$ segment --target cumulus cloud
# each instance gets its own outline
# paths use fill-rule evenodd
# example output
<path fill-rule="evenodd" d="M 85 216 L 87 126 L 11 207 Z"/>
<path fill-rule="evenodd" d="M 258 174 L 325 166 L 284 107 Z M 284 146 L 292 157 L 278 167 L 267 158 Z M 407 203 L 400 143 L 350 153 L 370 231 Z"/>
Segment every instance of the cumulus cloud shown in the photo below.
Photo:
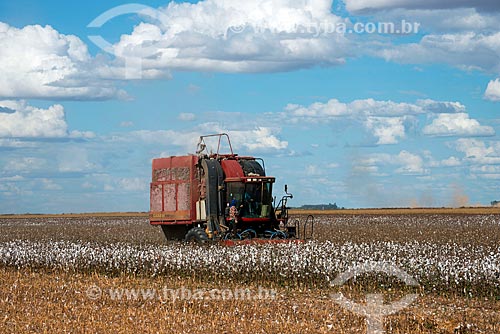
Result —
<path fill-rule="evenodd" d="M 149 187 L 149 180 L 136 177 L 130 177 L 128 178 L 122 178 L 116 181 L 116 189 L 120 189 L 122 191 L 139 192 L 147 192 Z"/>
<path fill-rule="evenodd" d="M 120 123 L 120 127 L 126 128 L 134 126 L 134 123 L 131 121 L 123 121 L 121 122 Z"/>
<path fill-rule="evenodd" d="M 177 118 L 182 121 L 194 121 L 196 119 L 196 115 L 192 113 L 180 113 Z"/>
<path fill-rule="evenodd" d="M 439 1 L 431 0 L 421 0 L 417 1 L 411 0 L 345 0 L 347 10 L 354 12 L 367 12 L 400 8 L 407 9 L 437 9 L 470 8 L 474 8 L 481 11 L 500 11 L 500 3 L 495 0 L 443 0 Z"/>
<path fill-rule="evenodd" d="M 419 100 L 415 103 L 411 103 L 388 101 L 382 101 L 370 99 L 355 100 L 349 103 L 344 103 L 336 99 L 332 99 L 325 103 L 317 102 L 307 106 L 303 106 L 295 104 L 288 104 L 281 116 L 285 117 L 294 123 L 299 122 L 311 122 L 309 123 L 324 122 L 327 118 L 348 116 L 355 117 L 362 116 L 366 117 L 371 116 L 386 117 L 397 116 L 416 115 L 428 113 L 456 113 L 465 111 L 465 106 L 458 102 L 442 101 L 436 101 L 429 99 Z"/>
<path fill-rule="evenodd" d="M 320 176 L 325 174 L 324 168 L 323 168 L 320 166 L 314 164 L 310 164 L 305 167 L 305 174 L 309 176 Z"/>
<path fill-rule="evenodd" d="M 232 146 L 237 154 L 241 149 L 251 153 L 264 153 L 285 151 L 288 147 L 288 142 L 279 138 L 280 128 L 260 127 L 256 127 L 253 129 L 227 128 L 218 123 L 211 122 L 200 124 L 194 129 L 187 131 L 163 130 L 155 131 L 145 130 L 133 131 L 125 135 L 119 134 L 112 137 L 111 140 L 116 141 L 141 141 L 147 143 L 156 143 L 161 144 L 170 143 L 172 151 L 163 155 L 194 153 L 200 136 L 215 133 L 228 133 Z M 206 139 L 207 149 L 215 152 L 217 149 L 217 140 L 212 141 Z M 229 150 L 224 139 L 221 146 L 221 150 Z M 179 152 L 179 149 L 185 150 Z"/>
<path fill-rule="evenodd" d="M 485 99 L 496 102 L 500 101 L 500 79 L 497 79 L 490 81 L 488 85 L 484 95 Z"/>
<path fill-rule="evenodd" d="M 206 0 L 195 3 L 170 2 L 166 7 L 157 10 L 156 21 L 142 15 L 143 21 L 135 26 L 131 34 L 125 34 L 108 50 L 116 56 L 113 60 L 91 56 L 85 44 L 77 36 L 61 34 L 50 26 L 29 25 L 19 29 L 0 22 L 0 44 L 4 46 L 0 57 L 0 98 L 93 99 L 126 98 L 126 93 L 117 89 L 112 80 L 131 79 L 170 78 L 170 69 L 198 71 L 241 72 L 263 72 L 284 71 L 318 66 L 343 64 L 348 57 L 370 55 L 397 62 L 412 63 L 427 63 L 444 62 L 463 68 L 500 72 L 498 57 L 500 46 L 498 28 L 499 16 L 478 14 L 475 10 L 496 9 L 499 5 L 485 0 L 481 2 L 454 1 L 436 2 L 429 1 L 385 0 L 346 1 L 347 8 L 352 11 L 399 9 L 417 8 L 421 12 L 434 12 L 436 8 L 462 11 L 460 20 L 454 15 L 440 14 L 429 19 L 439 23 L 448 20 L 455 24 L 459 21 L 468 29 L 456 34 L 432 34 L 424 36 L 418 44 L 391 43 L 391 38 L 371 43 L 357 44 L 358 36 L 327 32 L 327 27 L 334 27 L 340 24 L 352 24 L 349 20 L 335 15 L 331 10 L 332 0 L 259 0 L 243 1 Z M 139 76 L 128 77 L 129 71 L 140 71 Z M 487 32 L 479 30 L 489 28 Z"/>
<path fill-rule="evenodd" d="M 412 121 L 415 121 L 414 117 L 422 114 L 439 113 L 458 113 L 465 112 L 466 109 L 464 105 L 458 102 L 446 101 L 436 101 L 429 99 L 419 100 L 415 103 L 400 103 L 392 101 L 379 101 L 372 99 L 355 100 L 349 103 L 345 103 L 341 102 L 336 99 L 332 99 L 325 103 L 316 102 L 308 106 L 304 106 L 295 104 L 290 104 L 286 106 L 284 111 L 278 115 L 288 122 L 297 124 L 308 123 L 319 123 L 332 122 L 342 117 L 361 123 L 363 127 L 377 139 L 376 144 L 381 145 L 398 143 L 400 139 L 405 138 L 406 128 L 411 125 Z"/>
<path fill-rule="evenodd" d="M 445 63 L 466 69 L 480 69 L 491 72 L 500 73 L 500 66 L 498 58 L 499 48 L 498 24 L 500 17 L 499 5 L 492 1 L 475 2 L 463 0 L 438 2 L 434 1 L 382 0 L 346 1 L 346 8 L 354 13 L 372 11 L 382 22 L 400 22 L 402 17 L 408 18 L 408 22 L 415 22 L 423 18 L 427 28 L 435 32 L 424 36 L 419 43 L 394 43 L 391 36 L 358 44 L 360 36 L 337 33 L 326 33 L 326 27 L 334 27 L 343 24 L 350 26 L 352 17 L 346 20 L 331 12 L 332 0 L 254 0 L 250 1 L 238 0 L 230 2 L 219 0 L 205 0 L 194 4 L 172 2 L 160 10 L 159 21 L 143 22 L 136 26 L 131 34 L 124 35 L 113 47 L 113 53 L 122 59 L 140 58 L 144 70 L 162 71 L 166 69 L 231 72 L 263 72 L 282 71 L 321 65 L 335 65 L 344 63 L 346 58 L 362 55 L 369 55 L 403 63 Z M 456 32 L 442 35 L 443 31 Z"/>
<path fill-rule="evenodd" d="M 500 19 L 500 12 L 479 12 L 474 8 L 457 8 L 453 9 L 397 9 L 377 11 L 372 14 L 381 22 L 399 22 L 403 20 L 410 23 L 419 23 L 419 31 L 446 33 L 451 33 L 471 31 L 493 32 L 498 30 L 498 23 Z"/>
<path fill-rule="evenodd" d="M 374 154 L 370 155 L 366 158 L 360 159 L 357 162 L 357 171 L 374 172 L 379 172 L 379 166 L 393 166 L 397 167 L 394 171 L 395 173 L 405 175 L 417 175 L 428 174 L 429 170 L 425 168 L 424 160 L 421 156 L 409 152 L 403 149 L 399 154 L 395 155 L 387 154 Z"/>
<path fill-rule="evenodd" d="M 461 161 L 457 158 L 452 156 L 453 157 L 450 157 L 441 161 L 440 161 L 439 165 L 445 167 L 454 167 L 459 166 L 461 165 Z"/>
<path fill-rule="evenodd" d="M 36 157 L 22 157 L 20 158 L 15 158 L 7 160 L 4 165 L 3 170 L 10 173 L 15 172 L 28 172 L 45 168 L 47 167 L 47 161 L 44 159 Z"/>
<path fill-rule="evenodd" d="M 45 190 L 61 190 L 63 189 L 60 185 L 56 183 L 52 180 L 45 178 L 43 178 L 40 180 L 42 188 Z"/>
<path fill-rule="evenodd" d="M 88 172 L 100 169 L 99 164 L 92 162 L 89 157 L 89 153 L 87 149 L 82 147 L 69 147 L 58 152 L 57 160 L 58 164 L 58 170 L 65 173 L 70 172 Z"/>
<path fill-rule="evenodd" d="M 500 32 L 490 33 L 465 32 L 453 34 L 430 34 L 425 36 L 417 43 L 394 45 L 389 45 L 380 49 L 373 48 L 370 52 L 373 55 L 381 57 L 388 61 L 404 63 L 443 63 L 452 65 L 463 69 L 470 70 L 478 69 L 489 72 L 496 73 L 500 73 L 500 64 L 498 56 L 500 52 Z"/>
<path fill-rule="evenodd" d="M 258 151 L 283 150 L 288 147 L 288 142 L 279 139 L 276 135 L 276 131 L 273 131 L 273 129 L 266 127 L 260 127 L 250 131 L 244 131 L 232 132 L 236 139 L 236 143 L 246 147 L 249 151 L 253 152 Z"/>
<path fill-rule="evenodd" d="M 391 144 L 397 144 L 399 139 L 403 139 L 405 136 L 405 128 L 403 122 L 403 118 L 399 117 L 368 117 L 365 123 L 366 128 L 372 131 L 374 136 L 378 138 L 377 144 L 380 145 Z"/>
<path fill-rule="evenodd" d="M 477 120 L 469 118 L 469 115 L 465 113 L 458 113 L 456 114 L 440 114 L 435 118 L 433 119 L 432 123 L 423 128 L 423 132 L 425 135 L 436 136 L 492 136 L 496 134 L 493 128 L 489 126 L 482 126 Z"/>
<path fill-rule="evenodd" d="M 459 102 L 447 101 L 436 101 L 430 99 L 420 100 L 416 104 L 425 110 L 425 112 L 440 113 L 462 113 L 466 111 L 466 107 Z"/>
<path fill-rule="evenodd" d="M 480 173 L 491 174 L 500 174 L 500 165 L 485 165 L 481 166 L 475 166 L 471 167 L 471 171 Z"/>
<path fill-rule="evenodd" d="M 424 167 L 423 159 L 419 156 L 403 150 L 396 156 L 392 156 L 395 158 L 393 163 L 402 165 L 396 170 L 397 173 L 404 174 L 425 174 L 429 172 Z"/>
<path fill-rule="evenodd" d="M 87 46 L 77 36 L 61 34 L 50 26 L 29 25 L 19 29 L 0 22 L 0 44 L 2 48 L 0 55 L 0 98 L 82 99 L 97 99 L 124 98 L 126 94 L 110 85 L 108 81 L 96 79 L 94 68 L 98 65 L 88 52 Z"/>
<path fill-rule="evenodd" d="M 500 179 L 500 141 L 495 141 L 485 142 L 477 139 L 467 138 L 462 138 L 450 145 L 465 155 L 464 161 L 466 161 L 472 176 L 487 179 Z"/>
<path fill-rule="evenodd" d="M 74 131 L 68 132 L 68 127 L 65 118 L 64 108 L 58 104 L 51 106 L 47 109 L 41 109 L 29 105 L 24 101 L 0 101 L 0 133 L 0 137 L 23 138 L 63 138 L 67 137 L 76 138 L 91 138 L 95 136 L 92 132 L 88 132 Z"/>
<path fill-rule="evenodd" d="M 341 64 L 350 53 L 348 40 L 341 34 L 321 34 L 320 27 L 334 26 L 344 20 L 331 12 L 331 0 L 236 0 L 231 2 L 218 0 L 206 0 L 194 4 L 170 2 L 168 6 L 160 9 L 161 15 L 155 15 L 160 22 L 143 22 L 136 26 L 131 34 L 123 35 L 118 43 L 113 46 L 113 53 L 123 59 L 141 58 L 143 69 L 170 69 L 229 72 L 267 72 L 289 70 L 323 64 Z"/>
<path fill-rule="evenodd" d="M 464 153 L 466 159 L 470 162 L 474 164 L 489 165 L 489 164 L 496 165 L 500 164 L 500 141 L 492 141 L 488 144 L 483 141 L 477 139 L 467 138 L 461 138 L 456 141 L 452 146 L 459 152 Z"/>

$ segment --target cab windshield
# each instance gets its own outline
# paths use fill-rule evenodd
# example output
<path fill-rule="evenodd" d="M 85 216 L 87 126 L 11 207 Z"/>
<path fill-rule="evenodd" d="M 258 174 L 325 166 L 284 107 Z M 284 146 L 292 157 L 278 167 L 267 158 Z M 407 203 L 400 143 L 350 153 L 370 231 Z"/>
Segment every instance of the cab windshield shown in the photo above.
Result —
<path fill-rule="evenodd" d="M 255 182 L 249 183 L 233 182 L 229 182 L 227 192 L 229 206 L 236 206 L 239 212 L 239 217 L 256 218 L 269 218 L 270 216 L 272 205 L 272 183 L 268 182 Z"/>

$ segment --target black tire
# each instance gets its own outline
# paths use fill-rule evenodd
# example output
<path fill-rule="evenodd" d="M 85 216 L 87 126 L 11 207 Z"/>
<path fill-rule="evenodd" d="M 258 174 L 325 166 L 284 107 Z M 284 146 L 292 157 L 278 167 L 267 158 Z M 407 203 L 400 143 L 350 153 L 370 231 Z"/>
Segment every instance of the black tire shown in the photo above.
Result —
<path fill-rule="evenodd" d="M 183 240 L 186 235 L 187 230 L 187 226 L 185 225 L 161 225 L 162 230 L 167 240 L 176 240 L 178 241 Z"/>
<path fill-rule="evenodd" d="M 201 244 L 208 242 L 208 236 L 203 228 L 199 227 L 194 227 L 188 231 L 184 238 L 185 242 L 195 242 Z"/>

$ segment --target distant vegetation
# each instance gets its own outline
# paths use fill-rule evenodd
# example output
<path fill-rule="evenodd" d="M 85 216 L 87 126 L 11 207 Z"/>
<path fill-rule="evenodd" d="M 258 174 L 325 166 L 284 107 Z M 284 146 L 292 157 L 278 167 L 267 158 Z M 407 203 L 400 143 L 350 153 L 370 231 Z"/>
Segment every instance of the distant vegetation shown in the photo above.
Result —
<path fill-rule="evenodd" d="M 301 207 L 297 207 L 296 209 L 305 210 L 341 210 L 345 209 L 344 207 L 340 207 L 335 203 L 331 203 L 327 204 L 312 204 L 302 205 Z"/>
<path fill-rule="evenodd" d="M 492 201 L 491 204 L 491 206 L 496 207 L 500 207 L 500 201 Z"/>

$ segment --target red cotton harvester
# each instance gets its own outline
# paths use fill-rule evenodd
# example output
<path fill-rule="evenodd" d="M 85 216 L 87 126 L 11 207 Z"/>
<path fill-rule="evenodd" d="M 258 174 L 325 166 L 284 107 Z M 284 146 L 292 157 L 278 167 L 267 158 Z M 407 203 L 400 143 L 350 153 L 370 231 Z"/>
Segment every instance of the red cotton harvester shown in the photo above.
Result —
<path fill-rule="evenodd" d="M 284 242 L 305 240 L 312 236 L 314 220 L 313 216 L 308 216 L 301 230 L 299 220 L 289 221 L 287 201 L 293 197 L 288 191 L 285 184 L 285 194 L 276 206 L 276 198 L 272 194 L 272 188 L 275 178 L 266 174 L 263 160 L 259 158 L 234 155 L 228 134 L 201 136 L 195 155 L 175 156 L 153 159 L 152 166 L 152 180 L 150 190 L 150 224 L 160 225 L 167 239 L 202 242 L 219 241 L 227 245 L 242 243 Z M 205 140 L 210 137 L 217 140 L 217 153 L 208 153 Z M 226 137 L 230 153 L 220 155 L 221 140 Z"/>

